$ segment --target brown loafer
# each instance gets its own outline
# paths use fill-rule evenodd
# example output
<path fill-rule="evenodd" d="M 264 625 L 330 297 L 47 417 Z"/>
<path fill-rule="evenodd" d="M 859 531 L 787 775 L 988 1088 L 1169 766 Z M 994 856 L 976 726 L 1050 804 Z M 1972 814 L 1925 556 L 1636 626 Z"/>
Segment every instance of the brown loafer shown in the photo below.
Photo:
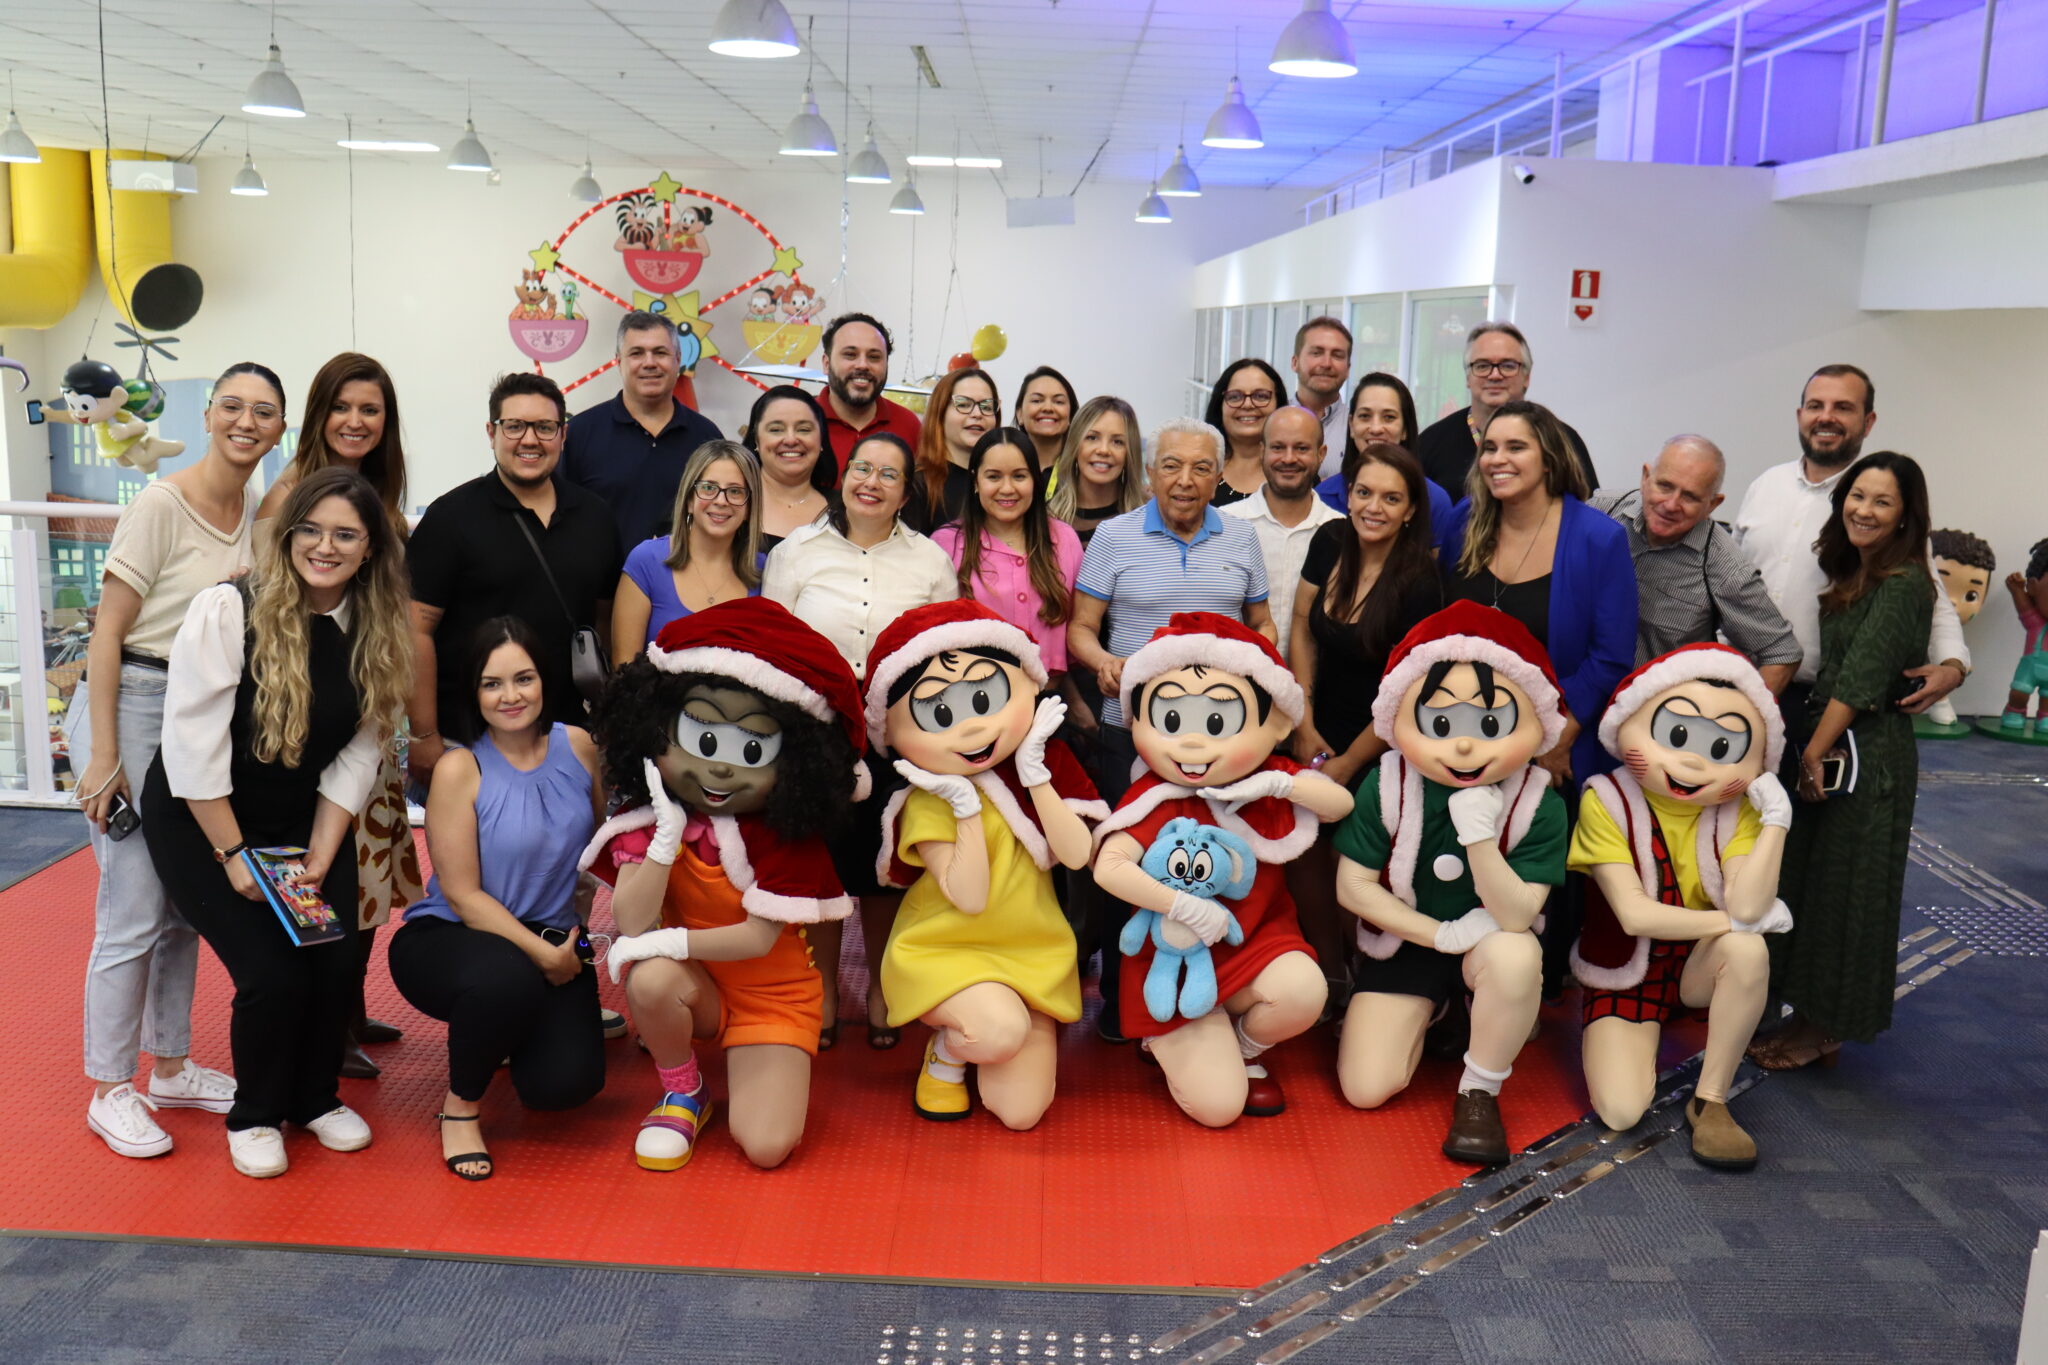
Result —
<path fill-rule="evenodd" d="M 1496 1096 L 1484 1091 L 1472 1090 L 1459 1093 L 1456 1098 L 1452 1120 L 1441 1150 L 1451 1160 L 1483 1166 L 1503 1165 L 1511 1158 Z"/>
<path fill-rule="evenodd" d="M 1733 1171 L 1753 1170 L 1758 1158 L 1758 1150 L 1753 1139 L 1733 1118 L 1725 1103 L 1692 1098 L 1686 1105 L 1686 1118 L 1692 1130 L 1691 1156 L 1700 1164 L 1717 1169 Z"/>

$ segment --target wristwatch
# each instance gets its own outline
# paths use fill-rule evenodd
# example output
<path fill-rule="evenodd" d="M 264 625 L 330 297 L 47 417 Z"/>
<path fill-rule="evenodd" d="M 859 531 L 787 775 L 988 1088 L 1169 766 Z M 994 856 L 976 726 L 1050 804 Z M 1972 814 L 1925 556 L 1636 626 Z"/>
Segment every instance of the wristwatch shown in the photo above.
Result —
<path fill-rule="evenodd" d="M 225 849 L 217 848 L 212 850 L 216 862 L 223 865 L 246 849 L 246 842 L 238 841 Z"/>

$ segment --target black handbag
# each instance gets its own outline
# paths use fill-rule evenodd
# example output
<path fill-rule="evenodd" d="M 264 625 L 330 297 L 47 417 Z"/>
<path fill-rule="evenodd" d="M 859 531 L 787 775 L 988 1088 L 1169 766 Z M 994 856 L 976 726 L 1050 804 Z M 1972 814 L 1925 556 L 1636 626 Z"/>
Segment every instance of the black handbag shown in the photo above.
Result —
<path fill-rule="evenodd" d="M 515 521 L 534 553 L 548 582 L 574 631 L 571 642 L 571 674 L 574 685 L 585 701 L 593 705 L 601 698 L 608 680 L 609 667 L 593 627 L 576 625 L 575 617 L 524 517 L 515 514 Z"/>

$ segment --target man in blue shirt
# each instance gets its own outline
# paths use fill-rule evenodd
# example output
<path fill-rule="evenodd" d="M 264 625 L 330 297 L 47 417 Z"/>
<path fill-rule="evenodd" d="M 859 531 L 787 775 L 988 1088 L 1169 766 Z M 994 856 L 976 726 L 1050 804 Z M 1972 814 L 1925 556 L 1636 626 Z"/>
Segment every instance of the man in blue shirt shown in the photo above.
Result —
<path fill-rule="evenodd" d="M 717 425 L 674 398 L 680 367 L 678 333 L 673 321 L 657 313 L 633 310 L 622 319 L 617 334 L 617 363 L 622 382 L 620 395 L 579 413 L 569 421 L 559 477 L 602 498 L 612 512 L 622 548 L 627 552 L 647 539 L 669 534 L 676 494 L 687 458 L 703 443 L 723 437 Z"/>

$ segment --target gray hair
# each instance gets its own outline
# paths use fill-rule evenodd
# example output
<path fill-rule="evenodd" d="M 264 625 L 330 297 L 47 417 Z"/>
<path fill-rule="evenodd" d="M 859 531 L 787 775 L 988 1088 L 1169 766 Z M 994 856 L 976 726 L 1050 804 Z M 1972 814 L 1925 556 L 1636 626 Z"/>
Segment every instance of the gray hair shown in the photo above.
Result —
<path fill-rule="evenodd" d="M 674 322 L 664 314 L 641 310 L 633 310 L 625 314 L 618 325 L 615 342 L 615 353 L 623 348 L 624 337 L 630 332 L 659 329 L 664 332 L 671 347 L 679 352 L 679 331 Z"/>
<path fill-rule="evenodd" d="M 1174 418 L 1163 423 L 1155 429 L 1147 441 L 1148 453 L 1146 463 L 1148 469 L 1160 456 L 1165 441 L 1171 437 L 1190 437 L 1202 439 L 1220 466 L 1225 458 L 1222 433 L 1206 422 L 1190 418 Z"/>
<path fill-rule="evenodd" d="M 1487 334 L 1500 334 L 1508 336 L 1517 342 L 1521 350 L 1525 369 L 1533 369 L 1533 355 L 1526 336 L 1514 323 L 1504 320 L 1493 319 L 1479 322 L 1468 331 L 1465 352 L 1469 357 L 1471 346 Z"/>
<path fill-rule="evenodd" d="M 1685 451 L 1710 461 L 1714 469 L 1714 491 L 1718 492 L 1726 471 L 1725 455 L 1713 441 L 1701 435 L 1690 433 L 1682 433 L 1669 438 L 1659 447 L 1658 458 L 1668 451 L 1676 449 Z"/>

